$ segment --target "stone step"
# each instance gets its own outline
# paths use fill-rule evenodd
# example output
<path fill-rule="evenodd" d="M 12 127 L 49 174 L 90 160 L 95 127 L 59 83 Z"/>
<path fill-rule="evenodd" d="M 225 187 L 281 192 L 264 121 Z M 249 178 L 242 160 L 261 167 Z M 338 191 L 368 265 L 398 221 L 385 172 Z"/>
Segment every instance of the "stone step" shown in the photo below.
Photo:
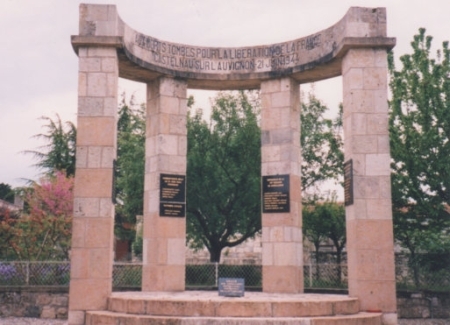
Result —
<path fill-rule="evenodd" d="M 89 311 L 86 316 L 86 325 L 258 325 L 262 324 L 267 325 L 381 325 L 381 313 L 359 313 L 351 315 L 339 315 L 324 317 L 325 316 L 317 317 L 193 317 L 171 316 L 130 315 L 130 314 L 112 312 L 108 311 Z"/>
<path fill-rule="evenodd" d="M 123 292 L 113 293 L 108 300 L 108 310 L 114 312 L 133 315 L 168 316 L 191 317 L 283 317 L 312 317 L 357 314 L 359 310 L 359 303 L 357 299 L 342 295 L 320 294 L 270 294 L 258 292 L 246 292 L 244 297 L 226 297 L 218 296 L 217 292 L 205 291 L 186 291 L 184 292 Z"/>

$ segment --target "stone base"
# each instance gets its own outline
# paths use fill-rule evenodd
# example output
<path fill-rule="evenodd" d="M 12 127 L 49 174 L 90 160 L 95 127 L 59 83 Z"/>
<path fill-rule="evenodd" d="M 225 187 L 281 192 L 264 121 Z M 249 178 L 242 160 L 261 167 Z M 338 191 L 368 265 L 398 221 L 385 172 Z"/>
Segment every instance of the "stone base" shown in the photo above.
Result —
<path fill-rule="evenodd" d="M 339 324 L 360 325 L 382 325 L 382 313 L 360 313 L 358 299 L 340 295 L 300 294 L 271 294 L 256 292 L 246 292 L 244 297 L 235 298 L 218 296 L 218 292 L 204 291 L 187 291 L 177 293 L 157 292 L 123 292 L 113 293 L 108 301 L 108 311 L 88 311 L 86 315 L 86 325 L 113 325 L 122 324 L 145 325 L 161 324 L 198 325 L 234 325 L 252 324 L 316 325 Z"/>

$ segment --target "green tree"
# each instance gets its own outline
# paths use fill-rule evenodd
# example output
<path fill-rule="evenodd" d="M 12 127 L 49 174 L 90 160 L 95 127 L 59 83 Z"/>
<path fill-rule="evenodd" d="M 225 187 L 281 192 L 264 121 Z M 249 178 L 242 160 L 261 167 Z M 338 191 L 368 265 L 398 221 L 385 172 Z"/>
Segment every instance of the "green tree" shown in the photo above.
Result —
<path fill-rule="evenodd" d="M 24 151 L 24 153 L 33 155 L 38 162 L 33 166 L 35 166 L 43 170 L 45 175 L 52 175 L 57 171 L 65 171 L 67 176 L 74 176 L 75 172 L 76 131 L 76 126 L 71 122 L 66 122 L 64 125 L 57 113 L 55 121 L 52 118 L 44 116 L 40 118 L 46 122 L 44 126 L 45 132 L 33 136 L 36 138 L 44 140 L 46 144 L 38 148 L 38 150 L 30 150 Z"/>
<path fill-rule="evenodd" d="M 9 184 L 4 183 L 0 183 L 0 199 L 11 203 L 14 203 L 14 192 L 12 188 Z"/>
<path fill-rule="evenodd" d="M 307 100 L 302 100 L 301 123 L 302 173 L 302 191 L 307 191 L 315 188 L 326 180 L 335 180 L 336 182 L 343 176 L 343 163 L 344 157 L 343 153 L 342 126 L 342 104 L 340 107 L 338 114 L 334 120 L 324 116 L 328 109 L 312 92 L 308 94 Z"/>
<path fill-rule="evenodd" d="M 219 262 L 222 248 L 236 246 L 255 235 L 261 229 L 260 202 L 260 163 L 261 159 L 260 148 L 260 129 L 258 125 L 259 102 L 250 92 L 241 92 L 234 93 L 219 93 L 214 100 L 209 124 L 203 120 L 201 111 L 189 115 L 187 125 L 188 131 L 187 178 L 187 236 L 190 246 L 194 248 L 206 247 L 210 253 L 211 262 Z"/>
<path fill-rule="evenodd" d="M 323 202 L 313 201 L 304 204 L 303 209 L 303 232 L 306 238 L 314 245 L 315 251 L 315 261 L 318 266 L 320 262 L 320 245 L 327 240 L 331 240 L 336 250 L 336 263 L 338 266 L 336 270 L 337 279 L 340 283 L 341 279 L 341 266 L 343 250 L 346 243 L 345 210 L 344 205 L 337 203 L 335 195 Z M 316 278 L 319 278 L 319 268 L 317 265 L 316 270 Z"/>
<path fill-rule="evenodd" d="M 117 146 L 116 178 L 115 187 L 117 202 L 116 208 L 115 233 L 118 238 L 129 241 L 130 244 L 129 249 L 131 253 L 131 244 L 135 237 L 135 231 L 136 215 L 143 215 L 144 175 L 145 153 L 145 113 L 143 105 L 136 105 L 132 96 L 127 104 L 125 93 L 119 106 Z"/>
<path fill-rule="evenodd" d="M 338 113 L 334 119 L 325 117 L 329 109 L 311 92 L 302 102 L 301 120 L 302 126 L 301 138 L 302 154 L 302 190 L 304 194 L 303 221 L 303 234 L 314 245 L 316 265 L 320 262 L 320 246 L 328 239 L 332 241 L 336 251 L 336 261 L 339 266 L 342 259 L 342 253 L 346 243 L 345 226 L 345 208 L 336 202 L 336 197 L 325 198 L 318 188 L 324 181 L 331 180 L 338 184 L 342 185 L 343 165 L 344 156 L 343 151 L 342 118 L 343 108 L 341 104 Z M 337 269 L 338 280 L 341 276 L 340 265 Z M 319 268 L 316 268 L 316 277 L 319 277 Z"/>
<path fill-rule="evenodd" d="M 450 214 L 448 209 L 450 202 L 450 176 L 448 164 L 450 153 L 450 53 L 447 42 L 443 42 L 442 49 L 437 51 L 436 59 L 431 57 L 432 37 L 426 35 L 425 29 L 420 29 L 411 44 L 413 53 L 400 56 L 402 67 L 399 71 L 395 67 L 393 52 L 389 56 L 390 87 L 392 94 L 390 105 L 390 140 L 392 161 L 392 191 L 395 237 L 410 253 L 414 261 L 418 252 L 441 246 L 440 241 L 450 233 Z M 415 272 L 416 285 L 419 278 L 417 266 Z M 428 242 L 431 237 L 438 242 L 432 245 Z"/>

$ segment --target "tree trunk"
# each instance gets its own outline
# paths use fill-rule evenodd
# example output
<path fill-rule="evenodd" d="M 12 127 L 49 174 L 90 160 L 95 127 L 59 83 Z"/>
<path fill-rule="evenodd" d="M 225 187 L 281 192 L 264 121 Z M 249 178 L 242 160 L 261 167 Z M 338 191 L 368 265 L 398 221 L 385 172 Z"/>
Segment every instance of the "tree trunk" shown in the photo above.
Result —
<path fill-rule="evenodd" d="M 339 285 L 340 285 L 342 281 L 342 277 L 341 260 L 342 250 L 340 249 L 338 249 L 336 253 L 337 272 L 337 280 Z"/>
<path fill-rule="evenodd" d="M 220 263 L 221 253 L 221 249 L 222 251 L 223 247 L 217 246 L 212 246 L 210 250 L 209 248 L 210 256 L 210 262 L 217 263 L 215 262 Z"/>

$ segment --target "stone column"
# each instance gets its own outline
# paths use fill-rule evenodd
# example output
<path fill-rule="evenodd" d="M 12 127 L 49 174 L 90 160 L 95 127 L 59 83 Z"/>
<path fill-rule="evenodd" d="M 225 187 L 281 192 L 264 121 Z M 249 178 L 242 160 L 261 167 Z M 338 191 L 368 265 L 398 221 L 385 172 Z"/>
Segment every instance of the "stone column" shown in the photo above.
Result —
<path fill-rule="evenodd" d="M 72 236 L 70 296 L 69 302 L 69 324 L 84 324 L 84 314 L 86 310 L 100 310 L 106 308 L 107 298 L 112 290 L 113 237 L 114 215 L 114 207 L 112 201 L 113 173 L 113 163 L 116 153 L 117 91 L 118 69 L 118 60 L 115 48 L 86 47 L 79 49 L 79 86 L 75 185 L 74 192 L 74 214 Z"/>
<path fill-rule="evenodd" d="M 352 49 L 344 56 L 342 67 L 344 98 L 344 113 L 345 161 L 353 160 L 353 181 L 354 203 L 346 207 L 349 295 L 360 299 L 360 310 L 383 311 L 383 324 L 396 324 L 396 300 L 393 228 L 392 217 L 390 175 L 390 157 L 388 123 L 387 82 L 387 54 L 385 49 Z"/>
<path fill-rule="evenodd" d="M 301 202 L 301 161 L 300 138 L 300 115 L 299 86 L 297 82 L 290 78 L 285 78 L 261 82 L 261 101 L 262 105 L 261 118 L 262 140 L 261 154 L 262 158 L 262 176 L 287 175 L 289 180 L 289 212 L 276 212 L 262 213 L 262 236 L 263 254 L 262 258 L 263 270 L 263 292 L 294 293 L 303 292 L 303 260 Z"/>
<path fill-rule="evenodd" d="M 147 117 L 145 178 L 143 248 L 143 268 L 142 291 L 185 291 L 185 257 L 186 217 L 168 217 L 160 216 L 160 174 L 181 175 L 186 175 L 187 131 L 186 125 L 187 111 L 187 82 L 170 78 L 163 77 L 147 85 Z"/>
<path fill-rule="evenodd" d="M 77 46 L 79 61 L 76 166 L 74 194 L 74 208 L 71 249 L 71 278 L 70 282 L 68 323 L 72 325 L 85 324 L 85 311 L 107 309 L 107 299 L 112 291 L 112 267 L 114 255 L 113 246 L 114 206 L 112 202 L 113 184 L 113 161 L 116 155 L 117 111 L 118 98 L 117 94 L 118 72 L 118 59 L 115 46 L 110 47 L 99 44 Z M 114 6 L 96 6 L 80 5 L 80 37 L 95 35 L 114 35 L 116 28 L 116 14 Z"/>

